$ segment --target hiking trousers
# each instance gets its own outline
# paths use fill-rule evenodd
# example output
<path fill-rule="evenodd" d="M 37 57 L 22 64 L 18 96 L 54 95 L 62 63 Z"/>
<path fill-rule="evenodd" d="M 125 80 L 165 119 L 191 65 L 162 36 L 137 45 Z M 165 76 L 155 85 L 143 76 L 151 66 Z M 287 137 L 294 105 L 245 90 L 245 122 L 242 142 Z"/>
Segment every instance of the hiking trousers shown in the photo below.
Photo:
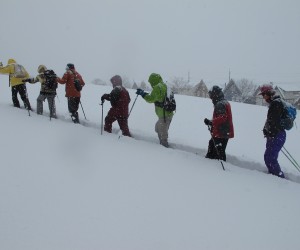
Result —
<path fill-rule="evenodd" d="M 228 142 L 229 139 L 227 138 L 218 138 L 214 137 L 209 140 L 208 150 L 206 155 L 205 158 L 213 159 L 217 159 L 221 160 L 226 161 L 226 149 Z"/>
<path fill-rule="evenodd" d="M 28 98 L 26 86 L 25 84 L 20 84 L 18 85 L 12 86 L 11 89 L 12 95 L 12 99 L 14 107 L 16 107 L 20 108 L 20 104 L 18 98 L 18 92 L 24 104 L 25 108 L 31 110 L 31 106 Z"/>
<path fill-rule="evenodd" d="M 72 121 L 75 123 L 79 123 L 79 117 L 78 112 L 80 101 L 80 97 L 69 97 L 67 98 L 68 100 L 68 109 L 71 114 Z"/>
<path fill-rule="evenodd" d="M 159 140 L 161 145 L 166 146 L 164 147 L 169 147 L 168 140 L 168 132 L 172 119 L 172 117 L 161 117 L 163 118 L 159 118 L 155 125 L 155 131 L 158 135 Z"/>
<path fill-rule="evenodd" d="M 284 130 L 279 132 L 276 136 L 271 138 L 267 138 L 266 145 L 266 149 L 264 155 L 264 160 L 267 167 L 270 173 L 279 177 L 285 178 L 284 177 L 284 175 L 278 162 L 278 157 L 279 153 L 283 146 L 286 140 L 286 131 Z"/>
<path fill-rule="evenodd" d="M 43 115 L 43 103 L 47 98 L 50 114 L 51 117 L 56 118 L 56 114 L 55 97 L 57 95 L 53 94 L 41 94 L 41 92 L 37 99 L 37 114 Z"/>
<path fill-rule="evenodd" d="M 114 109 L 110 109 L 105 119 L 104 131 L 111 133 L 112 131 L 112 126 L 113 122 L 117 121 L 122 132 L 122 135 L 131 137 L 131 136 L 128 125 L 128 115 L 126 116 L 120 114 L 116 114 Z"/>

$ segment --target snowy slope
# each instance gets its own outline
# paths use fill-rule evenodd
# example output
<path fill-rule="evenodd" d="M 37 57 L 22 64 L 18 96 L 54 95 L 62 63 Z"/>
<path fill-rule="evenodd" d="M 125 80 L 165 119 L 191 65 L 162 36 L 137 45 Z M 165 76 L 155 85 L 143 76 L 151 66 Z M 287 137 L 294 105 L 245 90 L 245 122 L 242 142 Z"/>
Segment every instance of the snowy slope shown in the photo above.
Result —
<path fill-rule="evenodd" d="M 57 104 L 58 120 L 49 121 L 48 104 L 44 102 L 45 116 L 39 116 L 32 112 L 30 118 L 26 110 L 12 107 L 10 90 L 6 85 L 7 78 L 1 76 L 2 86 L 0 93 L 1 132 L 0 185 L 0 249 L 10 250 L 55 249 L 107 249 L 190 249 L 273 249 L 299 249 L 300 220 L 299 216 L 300 206 L 300 175 L 290 163 L 281 155 L 279 161 L 290 180 L 283 180 L 267 174 L 263 161 L 265 142 L 261 131 L 267 112 L 267 108 L 231 102 L 236 137 L 228 142 L 228 162 L 224 163 L 226 171 L 222 170 L 220 162 L 203 158 L 206 151 L 209 135 L 202 119 L 211 117 L 213 108 L 210 100 L 184 96 L 176 96 L 178 109 L 170 128 L 170 143 L 174 149 L 167 149 L 160 146 L 154 130 L 156 119 L 153 106 L 138 98 L 129 119 L 129 126 L 134 139 L 118 135 L 118 125 L 114 126 L 114 133 L 100 135 L 101 109 L 99 102 L 101 94 L 110 92 L 111 88 L 88 85 L 83 90 L 82 104 L 88 120 L 80 113 L 82 125 L 74 125 L 69 118 L 63 87 L 59 85 Z M 288 132 L 286 147 L 299 161 L 299 128 Z M 39 91 L 39 84 L 28 85 L 29 97 L 33 107 Z M 109 108 L 109 102 L 104 104 L 104 116 Z M 133 104 L 135 97 L 134 90 L 130 92 Z"/>

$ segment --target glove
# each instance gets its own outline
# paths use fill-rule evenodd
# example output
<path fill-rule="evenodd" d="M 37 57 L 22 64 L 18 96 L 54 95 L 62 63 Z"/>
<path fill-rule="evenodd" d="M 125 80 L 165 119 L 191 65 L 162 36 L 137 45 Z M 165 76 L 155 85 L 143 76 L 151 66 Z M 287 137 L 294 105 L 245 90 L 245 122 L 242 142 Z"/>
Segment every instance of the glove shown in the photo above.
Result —
<path fill-rule="evenodd" d="M 264 137 L 271 138 L 275 137 L 275 134 L 271 132 L 265 128 L 263 130 Z"/>
<path fill-rule="evenodd" d="M 104 100 L 109 100 L 110 99 L 110 95 L 108 94 L 103 94 L 101 98 L 101 102 L 104 103 Z"/>
<path fill-rule="evenodd" d="M 204 120 L 205 125 L 210 126 L 212 125 L 212 121 L 206 118 Z"/>
<path fill-rule="evenodd" d="M 145 97 L 148 93 L 141 89 L 137 89 L 136 94 L 138 95 L 142 95 L 140 96 Z"/>
<path fill-rule="evenodd" d="M 23 83 L 30 82 L 30 81 L 29 77 L 28 79 L 23 79 L 22 81 Z"/>
<path fill-rule="evenodd" d="M 268 133 L 266 129 L 264 127 L 263 131 L 262 129 L 264 137 L 266 137 Z"/>

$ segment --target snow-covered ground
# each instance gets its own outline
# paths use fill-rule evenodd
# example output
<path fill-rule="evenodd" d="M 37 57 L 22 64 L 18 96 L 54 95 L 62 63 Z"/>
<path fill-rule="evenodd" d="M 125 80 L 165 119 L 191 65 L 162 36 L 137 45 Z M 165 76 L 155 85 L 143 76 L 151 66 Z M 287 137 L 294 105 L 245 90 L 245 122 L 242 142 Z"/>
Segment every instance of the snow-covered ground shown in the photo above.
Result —
<path fill-rule="evenodd" d="M 285 180 L 266 174 L 263 157 L 266 142 L 261 132 L 268 108 L 231 102 L 235 129 L 235 138 L 229 141 L 227 149 L 228 161 L 224 163 L 226 171 L 222 170 L 220 162 L 204 158 L 210 136 L 202 119 L 212 117 L 213 105 L 209 99 L 176 95 L 178 108 L 171 125 L 169 136 L 170 150 L 160 146 L 154 128 L 156 118 L 153 105 L 145 102 L 141 97 L 137 99 L 129 119 L 129 127 L 134 138 L 119 137 L 119 130 L 116 123 L 113 134 L 100 133 L 101 113 L 100 98 L 103 93 L 109 93 L 112 88 L 87 84 L 82 93 L 82 103 L 87 119 L 80 113 L 81 125 L 74 125 L 69 117 L 63 86 L 59 86 L 56 100 L 58 119 L 49 121 L 48 102 L 44 102 L 44 116 L 39 116 L 33 112 L 30 117 L 26 110 L 12 107 L 10 88 L 7 87 L 7 77 L 1 76 L 0 107 L 1 120 L 0 195 L 0 249 L 7 250 L 81 250 L 85 249 L 94 250 L 104 249 L 153 250 L 233 249 L 290 250 L 299 249 L 300 215 L 300 174 L 281 153 L 279 158 L 282 168 L 289 180 Z M 286 148 L 300 162 L 299 145 L 300 128 L 295 128 L 287 134 Z M 27 84 L 31 104 L 35 108 L 40 86 L 38 82 L 34 85 Z M 110 106 L 106 101 L 104 107 L 104 118 Z M 132 105 L 136 97 L 134 91 L 130 90 Z M 299 116 L 296 124 L 300 124 Z"/>

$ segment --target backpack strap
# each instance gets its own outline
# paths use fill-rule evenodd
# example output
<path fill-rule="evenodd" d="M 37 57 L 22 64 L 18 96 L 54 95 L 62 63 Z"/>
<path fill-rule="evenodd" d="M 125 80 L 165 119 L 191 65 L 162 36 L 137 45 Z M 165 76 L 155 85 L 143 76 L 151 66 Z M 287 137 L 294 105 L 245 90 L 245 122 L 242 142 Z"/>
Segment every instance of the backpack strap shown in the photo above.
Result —
<path fill-rule="evenodd" d="M 82 89 L 81 82 L 78 78 L 76 73 L 74 72 L 72 72 L 74 71 L 70 69 L 70 70 L 74 76 L 74 82 L 75 88 L 79 93 Z M 77 83 L 77 81 L 79 85 L 77 89 Z M 80 88 L 80 90 L 78 90 L 79 86 Z"/>
<path fill-rule="evenodd" d="M 155 106 L 162 108 L 164 107 L 164 103 L 167 96 L 167 91 L 163 101 L 161 102 L 157 101 L 153 104 L 155 104 Z M 158 86 L 160 91 L 160 95 L 162 93 L 161 86 Z"/>
<path fill-rule="evenodd" d="M 166 90 L 166 94 L 163 101 L 161 102 L 157 102 L 153 103 L 156 104 L 154 105 L 163 109 L 163 115 L 165 124 L 166 122 L 166 112 L 164 106 L 167 95 L 167 91 Z M 161 86 L 158 85 L 158 86 L 160 90 L 160 94 L 162 93 Z"/>

